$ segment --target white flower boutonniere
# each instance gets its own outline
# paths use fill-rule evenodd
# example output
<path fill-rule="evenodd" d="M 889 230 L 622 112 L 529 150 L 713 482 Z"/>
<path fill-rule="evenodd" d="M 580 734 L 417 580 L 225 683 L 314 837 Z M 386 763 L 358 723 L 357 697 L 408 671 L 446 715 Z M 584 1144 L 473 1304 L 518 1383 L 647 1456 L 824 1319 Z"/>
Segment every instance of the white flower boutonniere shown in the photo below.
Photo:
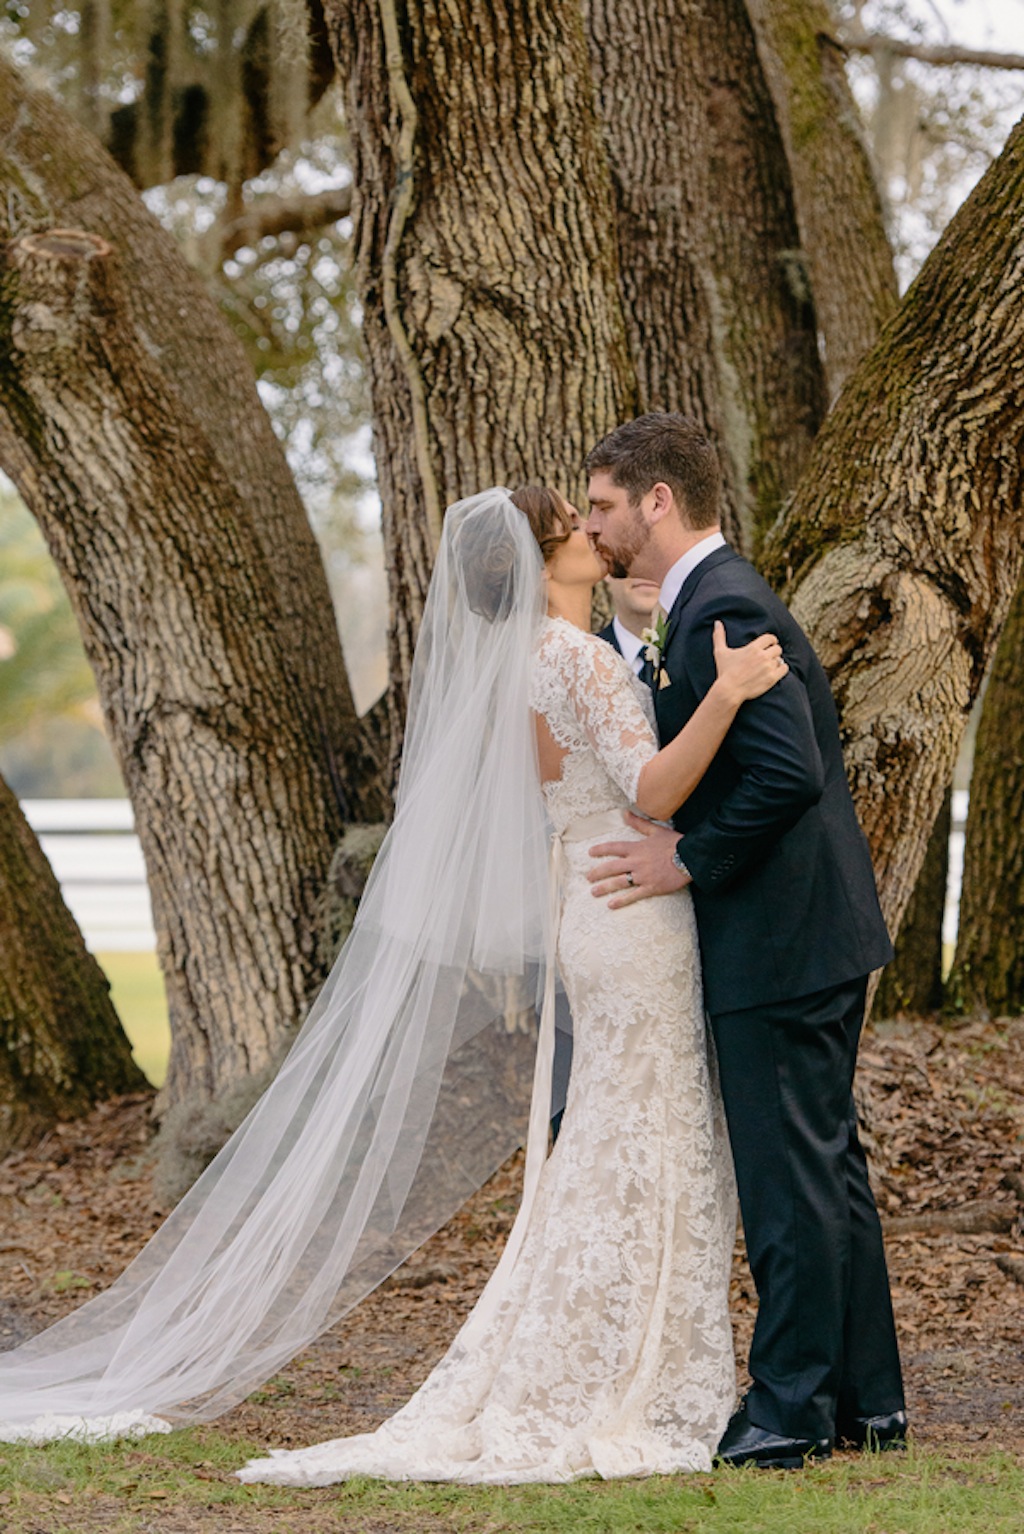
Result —
<path fill-rule="evenodd" d="M 667 637 L 667 616 L 659 609 L 652 625 L 643 629 L 641 635 L 645 648 L 644 652 L 645 660 L 652 665 L 658 688 L 666 687 L 671 682 L 668 673 L 663 668 L 663 654 Z"/>

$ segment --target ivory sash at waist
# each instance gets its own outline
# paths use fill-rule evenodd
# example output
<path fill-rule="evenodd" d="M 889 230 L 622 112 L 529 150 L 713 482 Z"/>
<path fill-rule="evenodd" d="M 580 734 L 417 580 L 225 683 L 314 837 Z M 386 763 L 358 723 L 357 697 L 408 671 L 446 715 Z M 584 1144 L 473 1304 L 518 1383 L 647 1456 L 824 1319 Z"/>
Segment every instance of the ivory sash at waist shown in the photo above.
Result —
<path fill-rule="evenodd" d="M 597 842 L 602 840 L 619 839 L 624 836 L 632 838 L 639 834 L 626 824 L 623 818 L 624 809 L 613 809 L 598 812 L 574 819 L 556 836 L 563 844 L 583 842 Z"/>

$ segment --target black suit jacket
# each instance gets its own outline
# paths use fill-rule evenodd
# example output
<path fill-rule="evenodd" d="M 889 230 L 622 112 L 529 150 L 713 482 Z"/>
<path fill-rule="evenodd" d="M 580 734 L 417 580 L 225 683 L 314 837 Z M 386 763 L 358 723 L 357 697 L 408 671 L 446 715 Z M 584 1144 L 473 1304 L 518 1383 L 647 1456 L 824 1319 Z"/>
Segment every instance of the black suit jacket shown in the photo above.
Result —
<path fill-rule="evenodd" d="M 866 974 L 892 959 L 892 948 L 880 910 L 867 843 L 857 821 L 843 764 L 836 711 L 825 673 L 797 621 L 748 562 L 727 546 L 712 553 L 687 577 L 669 616 L 663 666 L 670 682 L 655 689 L 655 705 L 662 744 L 680 732 L 716 678 L 711 635 L 715 619 L 722 619 L 732 647 L 770 630 L 778 635 L 791 671 L 764 696 L 744 704 L 706 775 L 672 820 L 683 835 L 679 851 L 692 877 L 708 1011 L 717 1014 L 798 997 Z"/>

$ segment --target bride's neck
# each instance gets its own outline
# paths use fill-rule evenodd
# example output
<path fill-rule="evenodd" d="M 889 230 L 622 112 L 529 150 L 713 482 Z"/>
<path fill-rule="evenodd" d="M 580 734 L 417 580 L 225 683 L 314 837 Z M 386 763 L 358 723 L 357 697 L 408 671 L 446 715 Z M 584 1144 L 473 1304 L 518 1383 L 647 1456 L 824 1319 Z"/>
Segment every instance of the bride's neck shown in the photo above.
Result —
<path fill-rule="evenodd" d="M 586 632 L 590 631 L 591 619 L 592 588 L 587 586 L 575 586 L 571 587 L 549 587 L 547 608 L 549 617 L 565 619 Z"/>

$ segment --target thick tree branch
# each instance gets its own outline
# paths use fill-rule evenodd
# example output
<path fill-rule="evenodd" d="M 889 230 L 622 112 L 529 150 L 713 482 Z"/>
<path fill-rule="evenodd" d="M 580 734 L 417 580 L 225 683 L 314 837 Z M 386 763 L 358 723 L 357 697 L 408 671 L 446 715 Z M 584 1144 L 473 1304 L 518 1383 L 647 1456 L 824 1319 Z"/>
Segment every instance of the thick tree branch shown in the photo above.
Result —
<path fill-rule="evenodd" d="M 28 90 L 14 70 L 0 60 L 0 233 L 6 260 L 0 321 L 0 456 L 41 524 L 75 609 L 144 843 L 175 1040 L 169 1092 L 210 1091 L 265 1061 L 306 1011 L 309 994 L 322 978 L 309 933 L 332 847 L 350 817 L 381 818 L 377 739 L 364 741 L 347 682 L 322 561 L 288 466 L 259 398 L 245 354 L 201 281 L 103 149 L 48 96 Z"/>
<path fill-rule="evenodd" d="M 263 239 L 288 234 L 305 236 L 349 216 L 352 210 L 352 185 L 348 185 L 313 194 L 259 198 L 247 206 L 242 216 L 214 226 L 204 241 L 204 249 L 217 266 L 243 247 L 256 247 Z"/>
<path fill-rule="evenodd" d="M 829 394 L 834 398 L 897 305 L 898 291 L 881 205 L 863 135 L 863 129 L 846 75 L 842 50 L 830 34 L 832 19 L 826 0 L 746 0 L 763 71 L 772 96 L 791 175 L 800 241 L 821 335 Z"/>
<path fill-rule="evenodd" d="M 1024 71 L 1024 55 L 985 50 L 976 50 L 955 45 L 928 45 L 877 34 L 850 34 L 845 32 L 840 35 L 840 42 L 847 51 L 866 55 L 909 59 L 939 67 L 966 65 L 1001 70 Z"/>
<path fill-rule="evenodd" d="M 944 1210 L 922 1210 L 904 1215 L 883 1217 L 882 1226 L 887 1235 L 955 1233 L 953 1234 L 1000 1234 L 1012 1231 L 1015 1223 L 1015 1210 L 1007 1204 L 994 1200 L 980 1200 L 954 1209 Z"/>
<path fill-rule="evenodd" d="M 47 94 L 29 91 L 14 69 L 0 60 L 0 239 L 71 223 L 104 237 L 141 278 L 128 287 L 126 322 L 148 339 L 163 371 L 199 415 L 258 532 L 262 555 L 271 569 L 284 626 L 282 641 L 297 671 L 297 684 L 318 696 L 324 746 L 350 814 L 375 819 L 385 812 L 384 799 L 371 787 L 358 737 L 359 727 L 339 645 L 334 639 L 330 596 L 320 554 L 282 449 L 255 390 L 252 369 L 241 346 L 205 286 L 96 141 L 76 125 Z"/>
<path fill-rule="evenodd" d="M 275 1056 L 285 1024 L 298 1022 L 318 975 L 300 911 L 319 890 L 342 822 L 318 760 L 316 706 L 296 688 L 282 647 L 276 594 L 244 501 L 226 475 L 202 422 L 129 321 L 128 280 L 110 243 L 86 230 L 55 230 L 22 235 L 6 244 L 0 279 L 0 444 L 3 460 L 35 513 L 68 587 L 130 796 L 146 861 L 175 1027 L 168 1090 L 214 1092 Z M 210 1040 L 201 1077 L 184 1045 L 190 1021 Z M 189 1019 L 182 993 L 205 991 L 197 1020 Z"/>
<path fill-rule="evenodd" d="M 928 836 L 950 779 L 962 732 L 1021 574 L 1024 492 L 1024 394 L 1020 387 L 1020 350 L 1024 343 L 1024 318 L 1018 298 L 1024 278 L 1024 128 L 1022 123 L 947 229 L 892 319 L 828 416 L 792 503 L 769 540 L 764 572 L 787 593 L 830 673 L 842 718 L 847 762 L 862 823 L 871 842 L 885 913 L 897 927 L 923 862 Z"/>

